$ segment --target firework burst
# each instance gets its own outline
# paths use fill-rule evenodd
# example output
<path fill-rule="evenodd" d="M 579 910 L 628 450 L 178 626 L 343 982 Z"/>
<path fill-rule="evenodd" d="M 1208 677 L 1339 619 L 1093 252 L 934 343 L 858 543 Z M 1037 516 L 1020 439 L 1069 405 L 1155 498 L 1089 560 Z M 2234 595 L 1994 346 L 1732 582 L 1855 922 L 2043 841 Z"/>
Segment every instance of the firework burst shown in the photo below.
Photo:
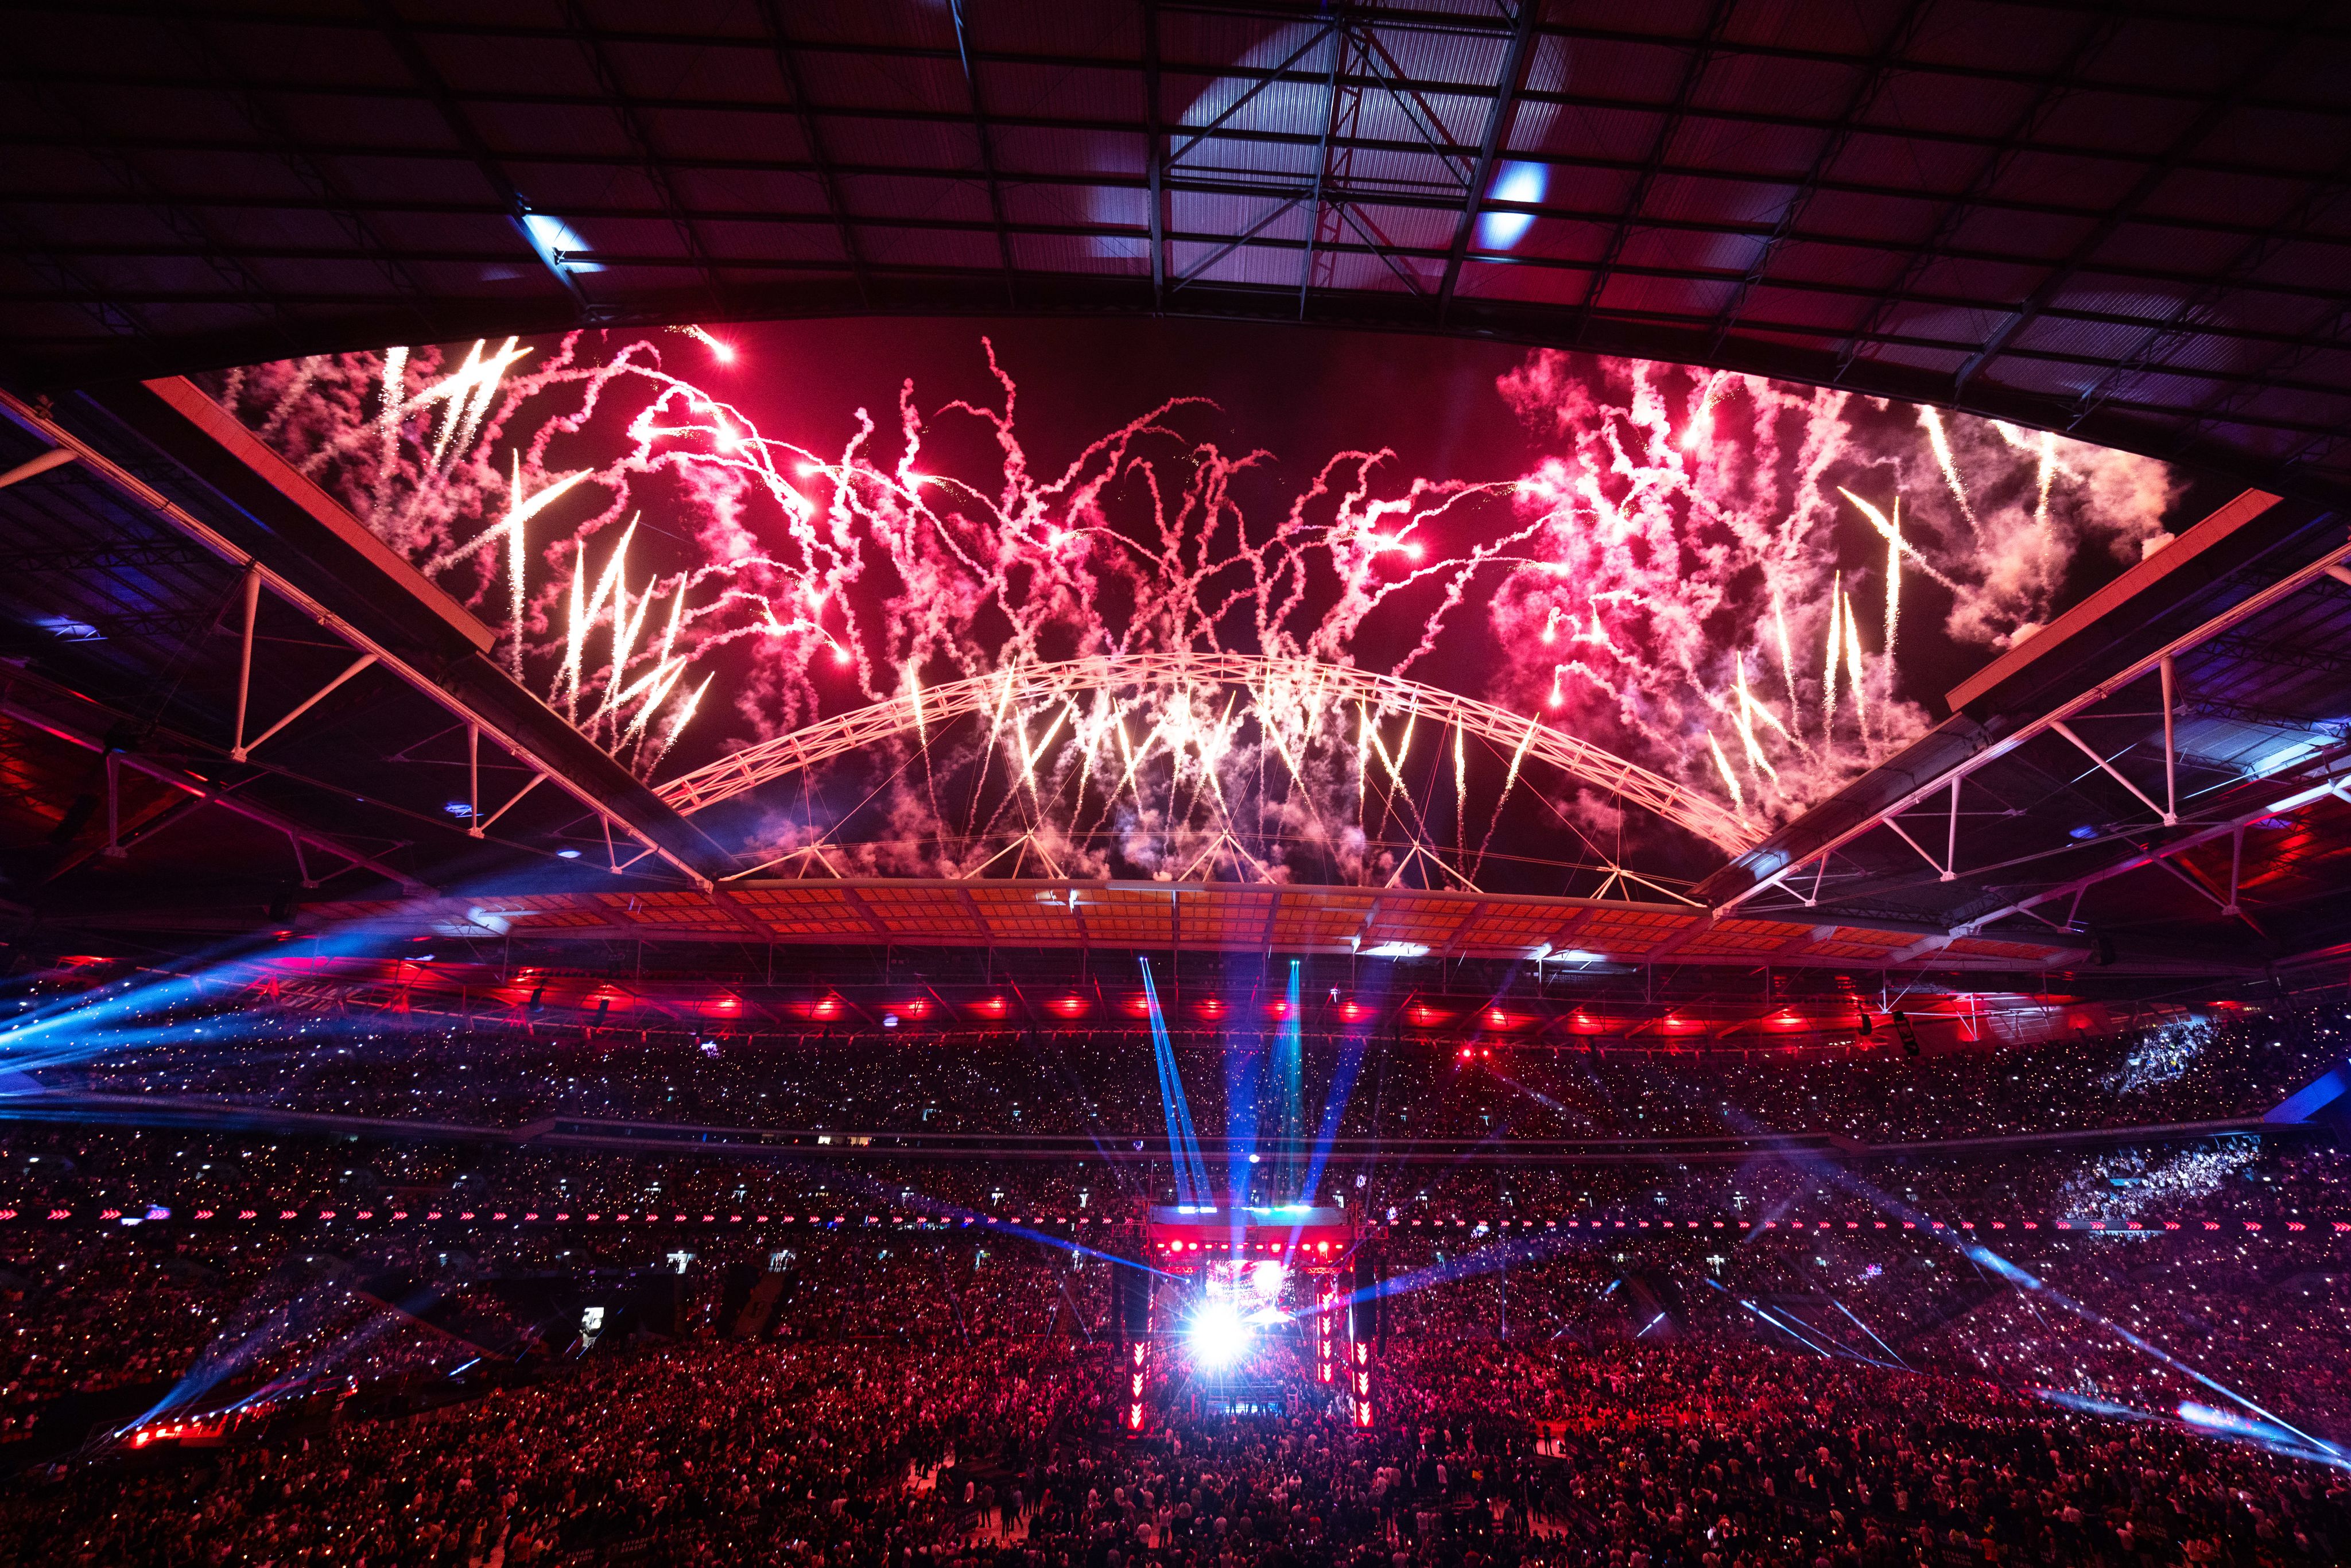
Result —
<path fill-rule="evenodd" d="M 1095 685 L 1044 695 L 1013 673 L 1109 656 L 1252 653 L 1284 670 L 1337 666 L 1392 674 L 1473 661 L 1486 699 L 1710 793 L 1758 832 L 1907 742 L 1924 726 L 1896 668 L 1907 574 L 1941 592 L 1952 637 L 1999 645 L 2044 620 L 2072 550 L 2102 532 L 2123 548 L 2158 534 L 2170 482 L 2156 464 L 1926 411 L 1909 431 L 1834 392 L 1793 390 L 1752 378 L 1534 354 L 1499 383 L 1541 454 L 1522 476 L 1474 481 L 1400 476 L 1384 450 L 1340 451 L 1274 509 L 1242 505 L 1265 487 L 1270 454 L 1207 438 L 1215 404 L 1176 398 L 1048 463 L 1023 445 L 1017 382 L 982 340 L 998 395 L 924 411 L 908 380 L 887 423 L 858 411 L 849 440 L 828 452 L 764 433 L 749 412 L 672 371 L 655 340 L 608 347 L 578 334 L 544 348 L 401 349 L 252 368 L 225 381 L 223 400 L 432 575 L 497 621 L 508 666 L 585 733 L 650 778 L 715 693 L 735 729 L 758 740 L 857 706 L 912 698 L 912 732 L 882 768 L 860 846 L 814 800 L 766 824 L 768 847 L 828 864 L 967 873 L 1013 851 L 1069 875 L 1141 868 L 1157 874 L 1400 876 L 1402 858 L 1447 841 L 1444 874 L 1468 881 L 1522 773 L 1523 742 L 1485 756 L 1459 728 L 1432 743 L 1411 707 L 1349 706 L 1303 676 L 1277 687 Z M 1004 696 L 960 736 L 925 718 L 924 691 L 996 677 Z M 984 472 L 927 457 L 939 421 L 976 421 L 995 452 Z M 735 345 L 683 327 L 691 351 L 733 361 Z M 1874 573 L 1884 608 L 1864 622 L 1857 590 Z M 1553 802 L 1567 819 L 1601 807 L 1569 795 Z"/>

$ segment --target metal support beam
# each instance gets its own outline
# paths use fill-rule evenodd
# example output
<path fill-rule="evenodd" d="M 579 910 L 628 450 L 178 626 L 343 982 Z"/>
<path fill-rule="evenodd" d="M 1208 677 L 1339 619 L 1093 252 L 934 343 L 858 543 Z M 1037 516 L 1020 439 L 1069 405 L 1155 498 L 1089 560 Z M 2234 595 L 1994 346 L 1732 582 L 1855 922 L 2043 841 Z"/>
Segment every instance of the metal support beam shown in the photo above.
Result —
<path fill-rule="evenodd" d="M 517 791 L 486 819 L 478 824 L 479 831 L 473 835 L 479 837 L 547 779 L 547 774 L 538 773 L 519 788 Z"/>
<path fill-rule="evenodd" d="M 110 769 L 126 768 L 274 831 L 299 839 L 344 861 L 397 883 L 411 895 L 431 894 L 436 890 L 421 883 L 413 873 L 376 860 L 265 807 L 235 797 L 214 781 L 176 765 L 111 747 L 102 737 L 86 732 L 72 720 L 12 695 L 0 697 L 0 711 L 57 739 L 105 757 Z M 110 813 L 110 835 L 111 839 L 114 821 Z"/>
<path fill-rule="evenodd" d="M 1458 218 L 1438 292 L 1437 315 L 1441 324 L 1448 315 L 1463 266 L 1487 198 L 1499 152 L 1507 144 L 1533 57 L 1534 25 L 1544 0 L 1518 0 L 1518 16 L 1499 80 L 1499 89 L 1468 182 L 1462 214 Z"/>
<path fill-rule="evenodd" d="M 2167 826 L 2176 825 L 2176 814 L 2160 806 L 2120 772 L 2100 753 L 2085 742 L 2064 721 L 2052 721 L 2051 728 L 2079 749 L 2098 768 L 2158 816 Z"/>
<path fill-rule="evenodd" d="M 641 166 L 643 175 L 668 219 L 683 250 L 699 274 L 709 303 L 723 310 L 728 307 L 727 290 L 709 249 L 695 222 L 690 204 L 683 196 L 643 116 L 624 86 L 580 1 L 568 0 L 562 9 L 566 23 L 578 39 L 592 72 Z"/>
<path fill-rule="evenodd" d="M 2077 913 L 2081 894 L 2092 886 L 2169 858 L 2227 835 L 2241 835 L 2242 830 L 2265 819 L 2299 809 L 2321 798 L 2337 794 L 2348 776 L 2341 770 L 2351 747 L 2338 748 L 2322 759 L 2328 772 L 2325 778 L 2225 821 L 2161 845 L 2145 849 L 2112 864 L 1971 919 L 1953 930 L 1954 936 L 1976 936 L 1999 921 L 2057 899 L 2071 896 Z"/>
<path fill-rule="evenodd" d="M 235 760 L 243 760 L 246 753 L 245 735 L 248 708 L 252 662 L 261 579 L 258 564 L 248 562 L 243 577 L 243 603 L 241 643 L 231 755 Z"/>
<path fill-rule="evenodd" d="M 68 449 L 59 447 L 49 450 L 14 466 L 0 475 L 0 489 L 4 489 L 76 460 L 77 454 Z"/>
<path fill-rule="evenodd" d="M 101 852 L 105 858 L 115 859 L 127 858 L 120 842 L 120 801 L 119 778 L 120 774 L 120 754 L 111 748 L 105 753 L 104 764 L 107 798 L 108 829 L 107 841 Z"/>
<path fill-rule="evenodd" d="M 2238 895 L 2241 873 L 2243 843 L 2245 825 L 2241 823 L 2236 825 L 2231 835 L 2231 862 L 2227 898 L 2222 912 L 2232 916 L 2240 913 Z"/>
<path fill-rule="evenodd" d="M 1943 862 L 1939 862 L 1903 828 L 1898 821 L 1889 817 L 1885 824 L 1907 844 L 1932 868 L 1942 873 L 1943 880 L 1949 880 L 1948 869 Z"/>
<path fill-rule="evenodd" d="M 2242 99 L 2287 56 L 2306 28 L 2316 19 L 2319 7 L 2312 5 L 2277 32 L 2268 47 L 2261 51 L 2225 93 L 2209 100 L 2199 114 L 2177 133 L 2162 155 L 2147 164 L 2132 185 L 2078 241 L 2066 259 L 2049 270 L 2033 289 L 1953 374 L 1954 394 L 1963 393 L 1972 377 L 1999 356 L 2052 304 L 2147 199 L 2163 186 L 2181 162 L 2195 152 Z"/>
<path fill-rule="evenodd" d="M 970 108 L 970 118 L 977 142 L 1003 272 L 1008 303 L 1018 304 L 1018 274 L 1010 245 L 1010 232 L 994 148 L 994 141 L 978 75 L 973 61 L 964 0 L 947 0 Z"/>
<path fill-rule="evenodd" d="M 1951 779 L 1947 834 L 1947 852 L 1940 880 L 1946 882 L 1955 880 L 1957 824 L 1962 779 L 1957 776 Z"/>
<path fill-rule="evenodd" d="M 592 321 L 598 314 L 571 269 L 551 251 L 528 221 L 534 211 L 463 108 L 458 98 L 417 40 L 392 0 L 369 0 L 369 7 L 384 41 L 392 47 L 421 95 L 434 106 L 447 131 L 474 164 L 484 183 L 496 194 L 516 234 L 568 295 L 578 321 Z"/>
<path fill-rule="evenodd" d="M 128 542 L 62 549 L 0 553 L 0 577 L 37 572 L 75 573 L 158 569 L 183 569 L 213 564 L 218 557 L 192 544 Z"/>
<path fill-rule="evenodd" d="M 1720 919 L 1765 891 L 1782 885 L 1795 871 L 1837 851 L 1949 787 L 1953 778 L 1964 777 L 2012 752 L 2062 721 L 2080 714 L 2154 671 L 2162 659 L 2193 649 L 2341 569 L 2339 563 L 2351 549 L 2338 549 L 2260 591 L 2034 719 L 2026 722 L 1889 803 L 1885 809 L 1848 827 L 1723 900 L 1713 912 Z"/>
<path fill-rule="evenodd" d="M 2326 719 L 2314 715 L 2288 712 L 2264 706 L 2214 697 L 2197 696 L 2181 699 L 2177 707 L 2182 716 L 2219 718 L 2285 731 L 2332 736 L 2340 738 L 2351 734 L 2351 719 Z"/>
<path fill-rule="evenodd" d="M 468 758 L 468 785 L 467 835 L 477 840 L 483 837 L 485 830 L 480 819 L 480 726 L 469 723 L 467 727 Z"/>
<path fill-rule="evenodd" d="M 231 760 L 244 762 L 252 751 L 284 729 L 343 685 L 376 663 L 378 655 L 368 652 L 360 656 L 253 740 L 232 747 Z M 243 705 L 241 701 L 239 718 L 240 731 L 242 727 Z M 248 636 L 246 646 L 249 667 L 250 641 Z M 256 580 L 248 573 L 248 582 Z"/>
<path fill-rule="evenodd" d="M 2232 636 L 2212 638 L 2206 647 L 2208 653 L 2273 667 L 2304 670 L 2351 678 L 2351 658 L 2319 647 Z"/>
<path fill-rule="evenodd" d="M 1148 194 L 1152 291 L 1154 310 L 1164 307 L 1166 277 L 1165 193 L 1164 184 L 1165 134 L 1160 120 L 1160 61 L 1156 0 L 1143 0 L 1141 60 L 1146 141 L 1146 183 Z"/>
<path fill-rule="evenodd" d="M 1718 313 L 1708 339 L 1707 358 L 1715 359 L 1738 322 L 1747 298 L 1762 283 L 1817 193 L 1823 178 L 1837 165 L 1854 137 L 1870 132 L 1865 120 L 1888 81 L 1899 74 L 1897 64 L 1907 55 L 1932 8 L 1931 0 L 1910 0 L 1865 68 L 1832 128 L 1823 139 L 1804 176 L 1790 193 L 1771 233 L 1755 250 L 1745 271 Z"/>
<path fill-rule="evenodd" d="M 1649 192 L 1660 174 L 1700 82 L 1712 61 L 1736 5 L 1733 0 L 1714 0 L 1702 37 L 1691 47 L 1673 99 L 1661 120 L 1643 165 L 1629 192 L 1597 264 L 1592 269 L 1576 315 L 1575 340 L 1581 347 L 1625 246 L 1642 217 Z"/>
<path fill-rule="evenodd" d="M 836 167 L 810 101 L 799 61 L 799 50 L 785 27 L 778 0 L 756 0 L 757 11 L 788 86 L 812 169 L 822 193 L 844 258 L 854 278 L 861 303 L 871 305 L 872 294 L 868 267 L 861 249 Z M 673 165 L 684 166 L 682 160 L 671 159 Z"/>
<path fill-rule="evenodd" d="M 1332 31 L 1332 52 L 1326 83 L 1326 109 L 1321 138 L 1317 146 L 1299 290 L 1298 316 L 1303 320 L 1310 291 L 1326 188 L 1331 183 L 1331 149 L 1340 116 L 1340 74 L 1352 33 L 1343 24 Z"/>
<path fill-rule="evenodd" d="M 2166 782 L 2166 823 L 2176 823 L 2178 805 L 2177 772 L 2178 752 L 2176 742 L 2176 669 L 2174 657 L 2166 653 L 2159 661 L 2163 724 Z"/>
<path fill-rule="evenodd" d="M 625 831 L 705 890 L 730 869 L 732 858 L 486 657 L 490 633 L 188 383 L 167 380 L 131 389 L 104 405 L 240 509 L 218 526 L 191 512 L 40 410 L 0 389 L 0 415 L 51 444 L 71 447 L 93 476 L 161 521 L 234 565 L 256 570 L 266 586 L 314 622 L 347 642 L 463 723 L 473 724 L 526 767 L 552 778 L 583 808 L 601 817 L 619 812 Z M 253 541 L 249 547 L 223 530 L 233 528 Z M 315 552 L 295 544 L 319 535 Z"/>

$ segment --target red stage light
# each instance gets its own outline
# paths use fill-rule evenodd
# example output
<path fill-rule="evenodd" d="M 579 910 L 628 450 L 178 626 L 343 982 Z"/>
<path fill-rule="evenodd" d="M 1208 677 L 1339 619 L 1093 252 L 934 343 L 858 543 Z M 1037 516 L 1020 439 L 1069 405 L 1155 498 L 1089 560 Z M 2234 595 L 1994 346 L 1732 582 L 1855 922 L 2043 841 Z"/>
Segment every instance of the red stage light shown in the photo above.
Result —
<path fill-rule="evenodd" d="M 1089 1004 L 1084 998 L 1074 996 L 1066 996 L 1048 1003 L 1049 1009 L 1062 1018 L 1074 1018 L 1081 1016 L 1088 1010 Z"/>
<path fill-rule="evenodd" d="M 987 1018 L 1003 1018 L 1008 1010 L 1008 1002 L 1002 998 L 998 997 L 980 1000 L 971 1004 L 972 1010 Z"/>

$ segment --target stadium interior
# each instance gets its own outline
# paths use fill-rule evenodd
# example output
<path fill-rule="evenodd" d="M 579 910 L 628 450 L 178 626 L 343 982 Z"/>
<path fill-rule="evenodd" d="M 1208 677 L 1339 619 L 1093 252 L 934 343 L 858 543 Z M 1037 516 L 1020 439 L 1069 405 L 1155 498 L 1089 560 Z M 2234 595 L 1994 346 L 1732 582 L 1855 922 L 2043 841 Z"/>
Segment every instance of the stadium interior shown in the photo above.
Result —
<path fill-rule="evenodd" d="M 2351 1559 L 2351 18 L 2341 4 L 1474 0 L 724 0 L 658 8 L 597 0 L 88 0 L 11 10 L 0 271 L 0 1564 L 872 1563 L 888 1568 L 1884 1568 L 1921 1563 L 2314 1565 Z"/>

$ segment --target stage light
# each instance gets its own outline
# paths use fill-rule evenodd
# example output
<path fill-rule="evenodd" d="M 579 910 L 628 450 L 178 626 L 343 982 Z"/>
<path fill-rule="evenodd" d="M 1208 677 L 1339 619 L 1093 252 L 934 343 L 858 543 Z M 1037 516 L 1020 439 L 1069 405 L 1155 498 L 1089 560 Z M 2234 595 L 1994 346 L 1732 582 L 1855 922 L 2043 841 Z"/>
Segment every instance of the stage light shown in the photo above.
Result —
<path fill-rule="evenodd" d="M 1191 1319 L 1186 1335 L 1196 1365 L 1215 1370 L 1229 1365 L 1247 1353 L 1251 1336 L 1250 1327 L 1230 1303 L 1217 1301 L 1207 1304 Z"/>
<path fill-rule="evenodd" d="M 558 858 L 569 860 L 576 860 L 580 858 L 580 852 L 578 849 L 566 848 L 555 852 Z"/>
<path fill-rule="evenodd" d="M 2069 838 L 2077 841 L 2085 841 L 2097 837 L 2098 831 L 2095 826 L 2086 824 L 2077 826 L 2069 831 Z"/>

